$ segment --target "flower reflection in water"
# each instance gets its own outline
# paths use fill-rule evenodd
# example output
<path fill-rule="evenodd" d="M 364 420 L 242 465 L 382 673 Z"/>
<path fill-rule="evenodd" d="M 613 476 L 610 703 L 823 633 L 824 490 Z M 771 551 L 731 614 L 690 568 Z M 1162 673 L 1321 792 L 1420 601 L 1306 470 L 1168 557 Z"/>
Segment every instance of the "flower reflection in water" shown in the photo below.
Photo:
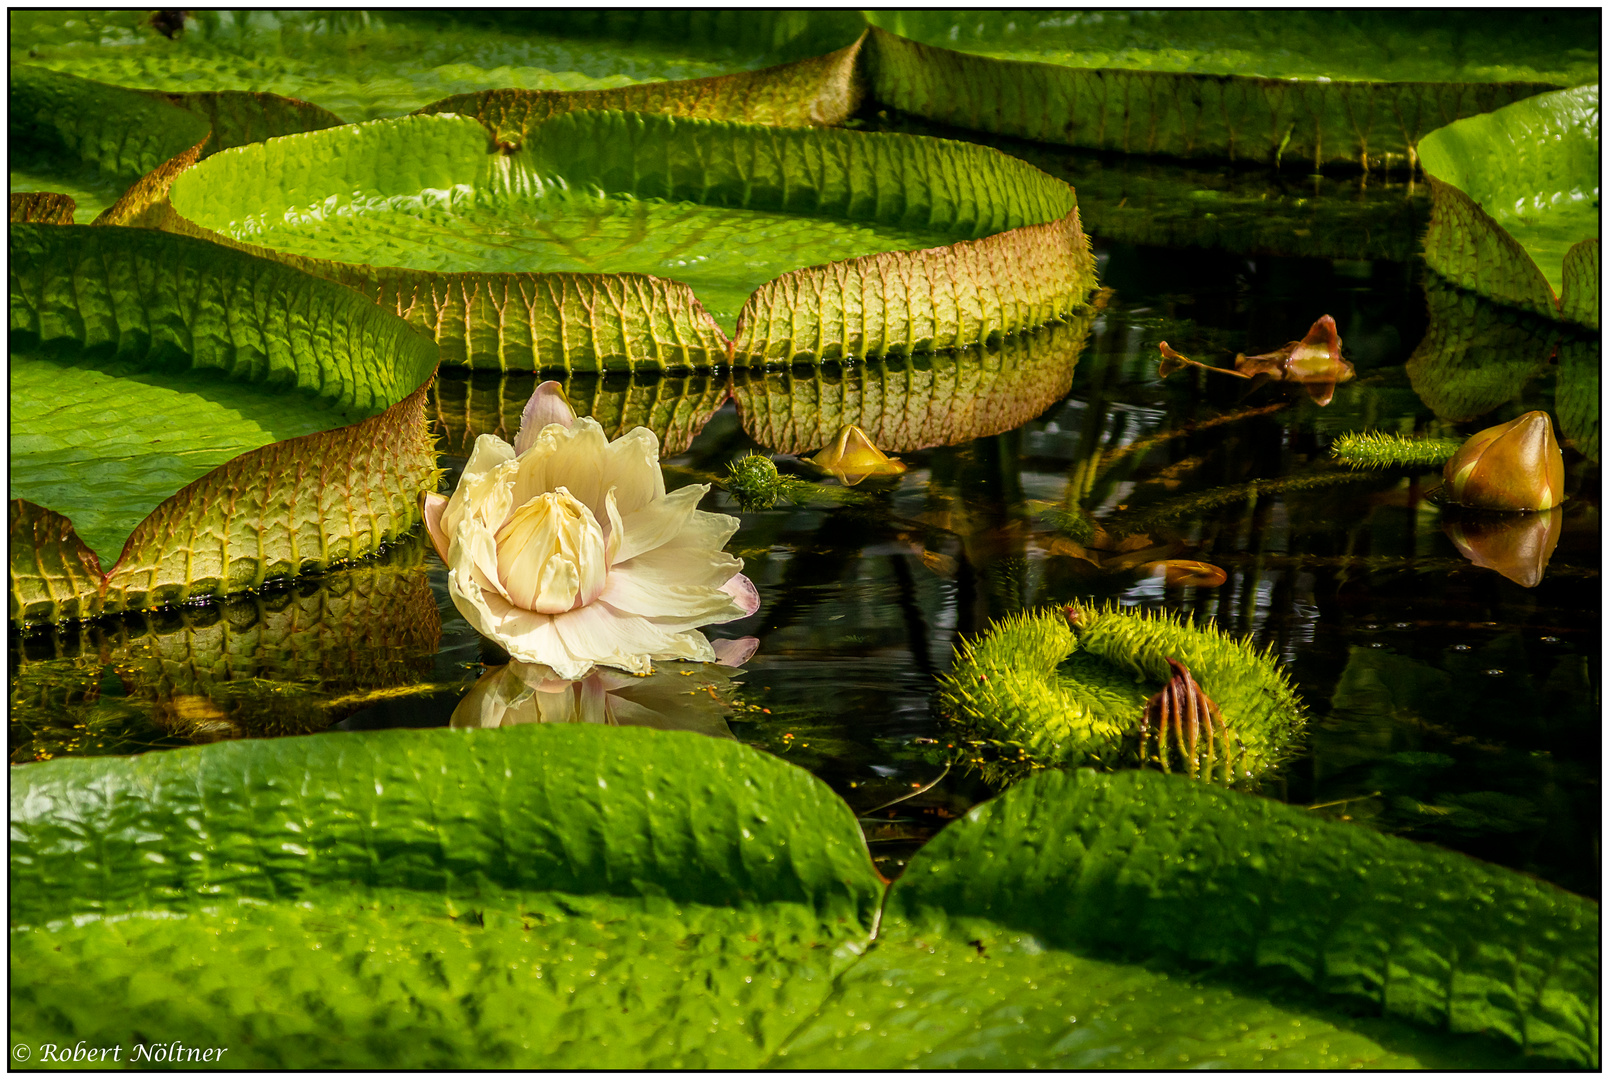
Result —
<path fill-rule="evenodd" d="M 583 723 L 646 727 L 670 731 L 689 731 L 720 738 L 733 738 L 725 720 L 734 712 L 735 669 L 721 664 L 661 663 L 652 675 L 641 676 L 600 667 L 581 680 L 562 680 L 548 665 L 513 662 L 487 670 L 454 710 L 450 723 L 453 728 L 483 728 L 535 723 Z"/>
<path fill-rule="evenodd" d="M 1534 587 L 1541 582 L 1547 565 L 1559 541 L 1563 515 L 1563 508 L 1556 506 L 1546 511 L 1518 514 L 1451 514 L 1443 519 L 1443 529 L 1461 553 L 1477 566 L 1491 569 L 1526 588 Z"/>

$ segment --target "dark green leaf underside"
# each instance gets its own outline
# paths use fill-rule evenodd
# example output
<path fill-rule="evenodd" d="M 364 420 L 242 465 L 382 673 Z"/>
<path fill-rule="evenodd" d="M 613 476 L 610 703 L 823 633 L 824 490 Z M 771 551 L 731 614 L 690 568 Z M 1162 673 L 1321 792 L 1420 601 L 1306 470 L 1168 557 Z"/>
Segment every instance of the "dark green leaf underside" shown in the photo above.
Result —
<path fill-rule="evenodd" d="M 364 417 L 310 396 L 189 371 L 144 371 L 134 364 L 101 364 L 58 354 L 46 356 L 13 351 L 10 355 L 10 497 L 22 498 L 69 516 L 82 540 L 100 557 L 102 569 L 109 569 L 135 526 L 169 496 L 231 458 L 273 442 L 338 427 Z"/>
<path fill-rule="evenodd" d="M 267 91 L 316 103 L 351 122 L 400 115 L 450 95 L 503 87 L 555 90 L 601 89 L 648 81 L 699 78 L 755 69 L 843 47 L 855 39 L 858 20 L 841 15 L 774 12 L 616 12 L 601 20 L 594 12 L 502 12 L 477 18 L 437 12 L 196 12 L 172 41 L 148 24 L 148 11 L 70 12 L 12 12 L 12 62 L 33 63 L 121 85 L 168 91 L 250 90 Z"/>
<path fill-rule="evenodd" d="M 1468 11 L 1451 20 L 1433 13 L 1277 11 L 1076 11 L 912 11 L 868 13 L 872 23 L 886 30 L 928 44 L 996 58 L 1076 67 L 1297 79 L 1478 82 L 1541 81 L 1568 87 L 1597 78 L 1597 52 L 1584 46 L 1597 39 L 1597 17 L 1587 13 L 1477 15 Z"/>

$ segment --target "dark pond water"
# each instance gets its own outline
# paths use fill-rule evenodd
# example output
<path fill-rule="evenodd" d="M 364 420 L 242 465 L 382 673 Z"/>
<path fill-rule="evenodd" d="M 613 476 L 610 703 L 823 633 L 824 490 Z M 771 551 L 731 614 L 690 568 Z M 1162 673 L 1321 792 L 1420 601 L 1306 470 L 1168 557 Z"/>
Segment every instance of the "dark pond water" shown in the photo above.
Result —
<path fill-rule="evenodd" d="M 570 400 L 612 429 L 647 420 L 665 442 L 668 484 L 715 481 L 741 453 L 815 450 L 842 421 L 856 421 L 910 466 L 903 478 L 865 482 L 856 499 L 745 512 L 720 488 L 703 505 L 742 516 L 733 544 L 765 601 L 754 617 L 710 631 L 762 641 L 737 683 L 703 688 L 695 665 L 673 665 L 639 696 L 663 723 L 734 737 L 802 765 L 827 782 L 860 814 L 875 858 L 890 877 L 928 837 L 992 791 L 964 766 L 934 705 L 934 677 L 947 669 L 957 641 L 1013 611 L 1090 596 L 1208 618 L 1277 651 L 1312 714 L 1305 749 L 1262 793 L 1337 819 L 1455 848 L 1596 897 L 1600 880 L 1600 473 L 1597 460 L 1599 346 L 1430 283 L 1412 252 L 1426 212 L 1424 192 L 1400 178 L 1318 178 L 1140 163 L 1013 148 L 1076 183 L 1108 295 L 1093 318 L 975 353 L 763 373 L 710 376 L 572 378 Z M 11 637 L 11 761 L 73 754 L 132 753 L 202 741 L 342 729 L 444 726 L 494 655 L 452 608 L 441 563 L 417 537 L 369 563 L 258 597 Z M 1440 472 L 1348 472 L 1327 460 L 1334 435 L 1360 429 L 1464 435 L 1537 408 L 1555 415 L 1571 441 L 1556 550 L 1533 588 L 1469 561 L 1430 496 Z M 1321 314 L 1333 315 L 1357 374 L 1322 408 L 1301 388 L 1185 372 L 1159 380 L 1157 341 L 1215 365 L 1301 337 Z M 443 374 L 434 403 L 451 485 L 477 432 L 509 433 L 536 376 Z M 1073 553 L 1057 510 L 1079 502 L 1114 534 L 1139 535 L 1227 571 L 1219 588 L 1179 587 Z"/>

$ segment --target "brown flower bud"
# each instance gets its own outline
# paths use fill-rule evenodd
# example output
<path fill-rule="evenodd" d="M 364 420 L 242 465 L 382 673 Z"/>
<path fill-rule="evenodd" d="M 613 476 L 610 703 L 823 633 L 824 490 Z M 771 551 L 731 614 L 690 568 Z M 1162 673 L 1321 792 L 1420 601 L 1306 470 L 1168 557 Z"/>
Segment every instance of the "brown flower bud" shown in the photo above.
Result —
<path fill-rule="evenodd" d="M 1510 422 L 1485 429 L 1472 436 L 1444 466 L 1445 496 L 1448 501 L 1463 506 L 1506 511 L 1547 510 L 1563 502 L 1563 457 L 1553 431 L 1551 419 L 1544 411 L 1532 411 Z"/>

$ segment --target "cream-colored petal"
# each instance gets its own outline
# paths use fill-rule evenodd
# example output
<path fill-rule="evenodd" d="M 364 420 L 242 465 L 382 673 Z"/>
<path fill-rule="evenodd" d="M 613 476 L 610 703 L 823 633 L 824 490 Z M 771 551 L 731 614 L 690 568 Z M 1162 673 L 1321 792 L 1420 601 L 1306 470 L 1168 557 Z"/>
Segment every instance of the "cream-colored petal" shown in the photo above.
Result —
<path fill-rule="evenodd" d="M 717 549 L 662 546 L 649 551 L 644 552 L 627 561 L 617 563 L 611 571 L 623 570 L 669 585 L 718 588 L 743 569 L 743 561 Z"/>
<path fill-rule="evenodd" d="M 506 595 L 520 607 L 547 614 L 557 614 L 595 599 L 604 588 L 607 572 L 604 538 L 592 512 L 562 488 L 537 496 L 517 510 L 497 534 L 497 570 Z"/>
<path fill-rule="evenodd" d="M 616 493 L 617 505 L 622 516 L 627 516 L 665 497 L 666 492 L 659 457 L 659 441 L 650 429 L 638 427 L 609 444 L 606 482 Z"/>
<path fill-rule="evenodd" d="M 567 648 L 575 654 L 592 658 L 598 663 L 644 673 L 652 670 L 652 661 L 658 659 L 681 659 L 711 662 L 714 654 L 704 636 L 696 632 L 664 627 L 649 619 L 615 610 L 608 604 L 599 602 L 555 618 L 556 627 Z"/>
<path fill-rule="evenodd" d="M 734 596 L 717 587 L 668 584 L 652 576 L 634 572 L 623 565 L 611 571 L 600 600 L 619 611 L 658 619 L 671 618 L 691 628 L 714 622 L 723 622 L 747 614 Z"/>
<path fill-rule="evenodd" d="M 564 487 L 598 517 L 604 516 L 604 497 L 607 491 L 607 440 L 600 425 L 590 418 L 580 418 L 569 430 L 551 424 L 540 432 L 529 450 L 518 459 L 520 463 L 512 494 L 515 506 L 521 506 L 540 495 Z"/>
<path fill-rule="evenodd" d="M 472 576 L 479 588 L 496 593 L 511 605 L 514 601 L 502 583 L 498 568 L 496 540 L 492 530 L 474 518 L 464 522 L 453 536 L 449 552 L 448 564 L 454 572 Z"/>
<path fill-rule="evenodd" d="M 476 630 L 500 644 L 516 660 L 551 667 L 556 675 L 566 680 L 584 677 L 592 667 L 592 662 L 574 656 L 565 646 L 553 625 L 554 617 L 517 608 L 496 592 L 482 588 L 474 579 L 474 575 L 455 569 L 449 573 L 449 592 L 457 609 Z"/>
<path fill-rule="evenodd" d="M 670 493 L 664 498 L 632 514 L 622 516 L 621 539 L 616 550 L 616 562 L 625 562 L 644 552 L 653 550 L 681 536 L 692 520 L 698 503 L 708 491 L 708 485 L 691 485 Z"/>
<path fill-rule="evenodd" d="M 516 458 L 513 449 L 509 444 L 493 435 L 483 434 L 477 438 L 456 488 L 442 516 L 443 530 L 450 536 L 458 522 L 466 512 L 466 506 L 474 504 L 475 495 L 485 488 L 476 482 L 488 479 L 497 467 Z"/>

